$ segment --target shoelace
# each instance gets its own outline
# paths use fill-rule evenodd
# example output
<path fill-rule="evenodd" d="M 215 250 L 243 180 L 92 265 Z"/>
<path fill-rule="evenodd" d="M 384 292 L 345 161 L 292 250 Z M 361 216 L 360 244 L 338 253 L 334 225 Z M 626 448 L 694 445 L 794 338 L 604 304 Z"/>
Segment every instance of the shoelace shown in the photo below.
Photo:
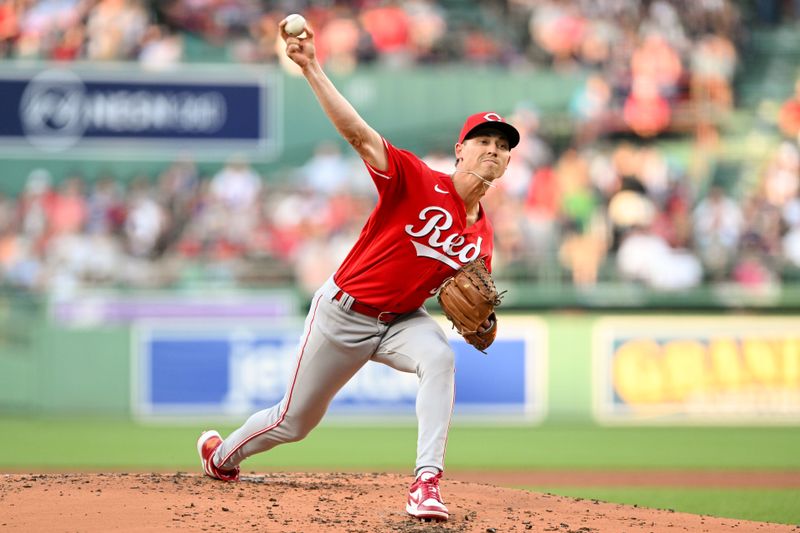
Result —
<path fill-rule="evenodd" d="M 437 501 L 442 502 L 439 490 L 439 481 L 441 473 L 426 480 L 422 480 L 420 486 L 422 493 L 421 502 L 423 502 L 429 498 L 433 498 Z"/>

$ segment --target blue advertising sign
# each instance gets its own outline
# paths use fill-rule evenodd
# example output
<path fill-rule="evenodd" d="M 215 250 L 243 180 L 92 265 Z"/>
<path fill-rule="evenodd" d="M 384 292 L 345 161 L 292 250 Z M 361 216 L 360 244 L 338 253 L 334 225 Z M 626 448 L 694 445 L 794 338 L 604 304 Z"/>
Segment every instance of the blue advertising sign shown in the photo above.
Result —
<path fill-rule="evenodd" d="M 209 327 L 195 326 L 173 326 L 162 324 L 140 325 L 136 330 L 134 386 L 134 409 L 139 417 L 202 415 L 244 415 L 280 402 L 296 369 L 298 341 L 303 330 L 299 324 L 269 328 L 238 325 Z M 505 328 L 508 334 L 496 340 L 487 358 L 459 338 L 450 338 L 456 354 L 456 400 L 454 408 L 455 415 L 498 414 L 530 419 L 543 414 L 542 365 L 541 339 Z M 413 415 L 417 390 L 417 375 L 400 372 L 380 363 L 368 362 L 336 396 L 329 411 L 334 414 L 396 414 Z"/>
<path fill-rule="evenodd" d="M 91 152 L 94 156 L 102 155 L 104 150 L 116 154 L 143 151 L 149 156 L 155 151 L 188 151 L 199 157 L 207 156 L 210 149 L 228 153 L 232 150 L 268 156 L 278 148 L 278 76 L 266 70 L 255 73 L 244 70 L 217 67 L 191 68 L 161 72 L 73 67 L 42 66 L 0 70 L 0 149 L 10 155 L 22 148 L 63 156 Z"/>

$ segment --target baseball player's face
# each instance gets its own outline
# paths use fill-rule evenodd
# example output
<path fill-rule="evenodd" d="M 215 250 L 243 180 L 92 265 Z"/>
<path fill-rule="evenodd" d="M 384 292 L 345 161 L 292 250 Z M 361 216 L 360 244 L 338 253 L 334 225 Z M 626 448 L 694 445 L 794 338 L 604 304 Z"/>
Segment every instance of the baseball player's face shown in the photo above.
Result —
<path fill-rule="evenodd" d="M 488 179 L 496 179 L 502 176 L 506 169 L 510 160 L 510 149 L 508 140 L 499 130 L 485 129 L 470 137 L 461 144 L 456 144 L 456 157 L 463 160 L 459 168 L 463 170 L 471 170 L 476 172 Z"/>

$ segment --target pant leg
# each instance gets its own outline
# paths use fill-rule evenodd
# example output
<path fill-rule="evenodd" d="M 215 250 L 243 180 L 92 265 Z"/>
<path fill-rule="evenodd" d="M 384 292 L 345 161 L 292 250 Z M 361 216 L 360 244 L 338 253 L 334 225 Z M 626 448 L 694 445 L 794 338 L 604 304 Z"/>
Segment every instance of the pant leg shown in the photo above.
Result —
<path fill-rule="evenodd" d="M 296 369 L 288 384 L 286 395 L 279 404 L 255 413 L 239 428 L 226 438 L 216 453 L 214 459 L 216 465 L 224 469 L 233 468 L 250 456 L 270 449 L 279 444 L 301 440 L 320 422 L 334 396 L 359 369 L 369 360 L 386 328 L 378 326 L 375 320 L 342 309 L 332 297 L 335 291 L 327 284 L 316 293 L 307 317 L 298 352 Z"/>
<path fill-rule="evenodd" d="M 444 458 L 449 427 L 453 408 L 455 388 L 454 367 L 454 354 L 444 333 L 441 328 L 423 308 L 391 325 L 372 359 L 401 371 L 415 373 L 420 381 L 416 403 L 416 413 L 418 421 L 418 435 L 416 469 L 427 466 L 432 466 L 444 471 Z"/>

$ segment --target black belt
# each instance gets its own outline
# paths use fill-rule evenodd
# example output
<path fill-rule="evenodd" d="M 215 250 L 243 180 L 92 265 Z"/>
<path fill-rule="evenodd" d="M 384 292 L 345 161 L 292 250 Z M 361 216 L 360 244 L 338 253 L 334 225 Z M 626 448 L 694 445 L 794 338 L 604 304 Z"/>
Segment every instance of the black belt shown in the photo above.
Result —
<path fill-rule="evenodd" d="M 402 313 L 398 313 L 382 311 L 369 305 L 353 299 L 350 309 L 355 312 L 375 319 L 385 324 L 390 324 L 404 314 Z M 345 294 L 343 290 L 339 290 L 334 297 L 335 300 L 340 301 Z"/>

